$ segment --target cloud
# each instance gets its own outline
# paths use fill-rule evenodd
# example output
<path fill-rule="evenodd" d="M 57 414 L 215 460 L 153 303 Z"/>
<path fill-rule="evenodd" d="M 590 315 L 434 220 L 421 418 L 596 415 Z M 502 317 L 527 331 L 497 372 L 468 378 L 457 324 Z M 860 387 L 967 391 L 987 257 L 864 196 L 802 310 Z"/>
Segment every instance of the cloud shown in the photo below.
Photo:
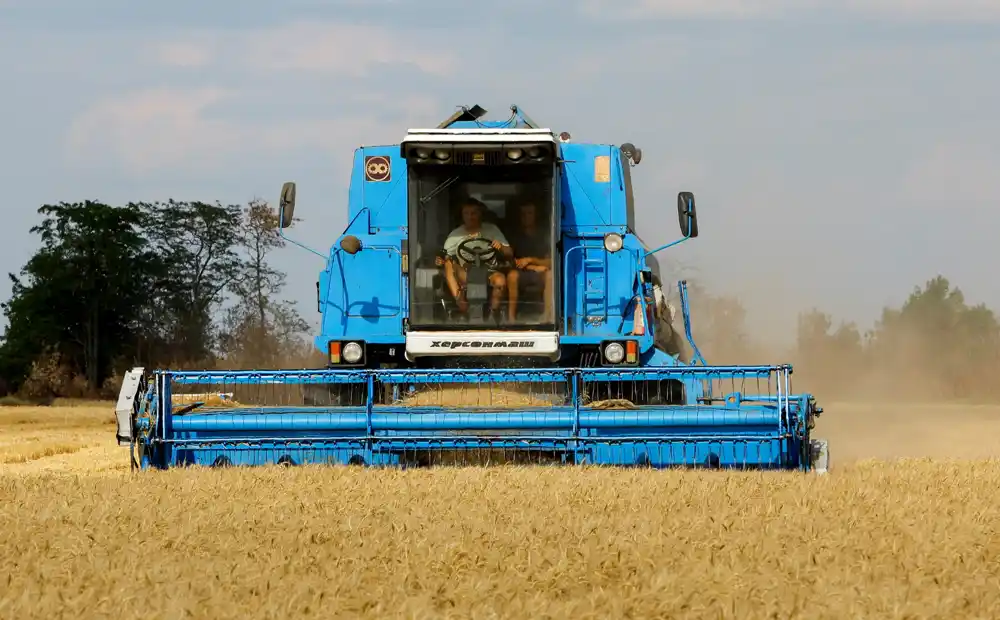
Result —
<path fill-rule="evenodd" d="M 811 12 L 834 13 L 893 20 L 969 21 L 1000 19 L 1000 2 L 993 0 L 858 0 L 639 0 L 628 8 L 622 8 L 622 3 L 611 0 L 585 0 L 582 5 L 585 14 L 603 19 L 614 17 L 622 19 L 675 18 L 741 19 L 781 17 L 806 14 Z"/>
<path fill-rule="evenodd" d="M 235 32 L 209 32 L 193 33 L 174 41 L 153 44 L 153 56 L 162 64 L 174 67 L 211 64 L 252 70 L 277 72 L 284 71 L 335 74 L 364 78 L 381 66 L 392 65 L 412 66 L 427 74 L 443 76 L 451 75 L 457 69 L 458 57 L 451 52 L 435 49 L 433 36 L 429 38 L 430 46 L 417 32 L 409 35 L 381 27 L 348 23 L 295 21 L 279 27 Z"/>
<path fill-rule="evenodd" d="M 68 140 L 69 155 L 73 163 L 86 164 L 93 152 L 103 149 L 121 158 L 133 171 L 146 171 L 157 167 L 173 165 L 187 158 L 210 159 L 235 138 L 232 128 L 225 123 L 207 121 L 202 115 L 205 111 L 225 100 L 231 93 L 216 87 L 189 91 L 153 89 L 100 100 L 71 124 Z"/>
<path fill-rule="evenodd" d="M 71 122 L 65 150 L 72 166 L 93 166 L 92 153 L 101 151 L 107 160 L 118 161 L 131 173 L 144 174 L 159 168 L 204 170 L 244 156 L 250 150 L 268 149 L 270 153 L 303 149 L 333 150 L 348 155 L 356 145 L 384 139 L 394 142 L 401 122 L 414 122 L 418 115 L 440 116 L 440 107 L 420 90 L 427 76 L 446 76 L 455 70 L 460 59 L 449 51 L 439 51 L 434 44 L 440 38 L 430 37 L 431 44 L 413 45 L 409 32 L 349 23 L 298 21 L 272 28 L 231 31 L 192 31 L 147 45 L 139 60 L 148 76 L 150 64 L 179 70 L 166 74 L 176 81 L 168 86 L 151 86 L 101 98 Z M 401 80 L 411 81 L 414 87 L 403 97 L 392 91 L 407 87 Z M 394 69 L 384 81 L 371 78 L 387 67 Z M 214 80 L 200 88 L 196 80 Z M 283 111 L 273 114 L 279 103 Z"/>
<path fill-rule="evenodd" d="M 118 161 L 129 172 L 142 175 L 165 167 L 201 171 L 223 165 L 234 158 L 261 157 L 278 157 L 283 152 L 313 148 L 330 151 L 346 159 L 359 144 L 395 140 L 400 123 L 413 122 L 440 108 L 429 98 L 417 96 L 397 98 L 371 93 L 361 96 L 362 111 L 341 113 L 334 117 L 280 119 L 257 122 L 233 120 L 219 114 L 241 101 L 242 95 L 237 91 L 214 88 L 195 89 L 147 89 L 101 100 L 72 122 L 67 141 L 67 155 L 72 165 L 89 166 L 97 152 L 104 158 Z M 363 111 L 377 108 L 382 116 Z M 390 124 L 383 121 L 386 115 L 394 118 Z"/>

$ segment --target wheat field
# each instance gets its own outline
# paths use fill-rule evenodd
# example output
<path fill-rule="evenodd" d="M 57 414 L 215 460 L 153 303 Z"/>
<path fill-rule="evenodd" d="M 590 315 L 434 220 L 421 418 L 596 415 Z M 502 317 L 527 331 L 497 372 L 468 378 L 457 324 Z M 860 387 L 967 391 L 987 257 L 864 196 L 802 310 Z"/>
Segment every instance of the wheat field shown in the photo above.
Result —
<path fill-rule="evenodd" d="M 1000 606 L 1000 407 L 828 405 L 817 431 L 830 439 L 834 470 L 828 475 L 531 468 L 376 471 L 334 467 L 129 473 L 125 451 L 116 446 L 110 404 L 94 407 L 0 407 L 0 618 L 385 618 L 991 618 Z"/>

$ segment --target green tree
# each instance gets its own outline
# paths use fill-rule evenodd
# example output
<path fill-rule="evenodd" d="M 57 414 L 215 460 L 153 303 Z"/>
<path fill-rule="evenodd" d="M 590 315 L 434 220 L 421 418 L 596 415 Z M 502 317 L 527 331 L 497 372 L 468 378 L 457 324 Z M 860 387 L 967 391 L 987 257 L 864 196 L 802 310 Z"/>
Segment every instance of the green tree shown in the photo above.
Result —
<path fill-rule="evenodd" d="M 9 324 L 0 346 L 0 375 L 4 391 L 28 387 L 34 392 L 67 390 L 81 375 L 92 393 L 100 390 L 111 375 L 116 381 L 126 365 L 211 367 L 218 352 L 252 364 L 271 363 L 293 354 L 303 355 L 300 335 L 308 327 L 290 302 L 278 298 L 286 276 L 268 263 L 271 253 L 284 245 L 276 233 L 276 215 L 260 200 L 246 206 L 170 201 L 163 203 L 131 203 L 121 208 L 94 201 L 44 206 L 38 210 L 44 220 L 30 231 L 40 237 L 41 245 L 17 276 L 11 274 L 13 295 L 2 307 Z"/>
<path fill-rule="evenodd" d="M 961 290 L 951 285 L 947 278 L 938 276 L 927 281 L 922 288 L 917 286 L 899 309 L 885 309 L 874 331 L 871 353 L 883 375 L 891 376 L 894 390 L 914 392 L 926 397 L 961 398 L 995 393 L 993 377 L 998 368 L 998 351 L 1000 347 L 1000 326 L 993 312 L 983 305 L 968 306 Z"/>
<path fill-rule="evenodd" d="M 216 340 L 215 316 L 225 301 L 227 292 L 244 271 L 244 263 L 238 251 L 242 224 L 240 206 L 169 200 L 165 203 L 134 203 L 130 205 L 143 211 L 148 217 L 147 236 L 153 250 L 164 262 L 167 269 L 155 292 L 156 297 L 150 310 L 161 327 L 160 340 L 169 344 L 172 362 L 184 364 L 203 364 L 210 361 Z"/>
<path fill-rule="evenodd" d="M 93 201 L 44 205 L 38 211 L 44 220 L 29 231 L 41 238 L 41 247 L 24 266 L 19 277 L 11 273 L 12 297 L 2 306 L 9 323 L 0 350 L 0 370 L 15 390 L 23 383 L 32 364 L 43 350 L 54 351 L 72 371 L 82 374 L 91 390 L 99 390 L 117 356 L 127 355 L 142 334 L 141 309 L 149 292 L 143 285 L 147 277 L 160 274 L 165 266 L 147 247 L 142 232 L 144 214 L 135 207 L 120 208 Z"/>

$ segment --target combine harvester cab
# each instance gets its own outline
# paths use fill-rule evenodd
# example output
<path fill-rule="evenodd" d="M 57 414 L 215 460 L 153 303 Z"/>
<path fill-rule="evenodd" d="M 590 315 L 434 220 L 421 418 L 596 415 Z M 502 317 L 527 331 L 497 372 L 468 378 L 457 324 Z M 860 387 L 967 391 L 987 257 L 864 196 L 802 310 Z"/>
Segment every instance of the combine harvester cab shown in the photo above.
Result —
<path fill-rule="evenodd" d="M 458 111 L 435 129 L 412 129 L 399 144 L 360 148 L 355 152 L 348 201 L 348 226 L 326 254 L 314 251 L 326 262 L 315 287 L 323 324 L 315 344 L 328 358 L 327 368 L 294 370 L 182 371 L 134 369 L 126 375 L 117 407 L 119 444 L 129 447 L 134 466 L 160 468 L 184 465 L 345 464 L 408 466 L 460 463 L 527 462 L 657 467 L 689 466 L 827 471 L 826 443 L 812 438 L 815 417 L 821 413 L 811 395 L 792 393 L 790 365 L 709 366 L 693 342 L 685 282 L 677 283 L 684 330 L 675 329 L 675 310 L 662 290 L 656 253 L 699 235 L 695 197 L 686 191 L 676 197 L 681 239 L 650 251 L 636 235 L 631 170 L 642 158 L 635 146 L 574 143 L 568 134 L 538 127 L 513 105 L 507 121 L 483 121 L 485 110 L 475 106 Z M 285 183 L 279 206 L 282 234 L 293 222 L 295 184 Z"/>

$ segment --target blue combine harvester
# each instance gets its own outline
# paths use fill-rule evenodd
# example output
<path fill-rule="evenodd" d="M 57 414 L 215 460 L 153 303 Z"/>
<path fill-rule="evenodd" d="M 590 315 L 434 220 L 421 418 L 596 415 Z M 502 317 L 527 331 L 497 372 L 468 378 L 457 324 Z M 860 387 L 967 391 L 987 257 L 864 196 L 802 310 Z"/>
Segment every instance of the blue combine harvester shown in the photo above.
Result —
<path fill-rule="evenodd" d="M 134 468 L 321 463 L 404 466 L 467 463 L 554 463 L 662 467 L 687 466 L 827 471 L 827 444 L 810 436 L 820 410 L 811 395 L 791 392 L 791 366 L 709 366 L 693 342 L 685 282 L 677 283 L 684 333 L 675 330 L 675 309 L 663 291 L 655 253 L 699 235 L 695 199 L 689 191 L 677 194 L 680 240 L 651 250 L 636 236 L 632 168 L 641 161 L 641 150 L 631 145 L 584 144 L 536 125 L 514 105 L 507 121 L 485 121 L 482 107 L 462 108 L 434 129 L 411 129 L 399 144 L 360 148 L 355 152 L 348 200 L 349 224 L 326 255 L 316 288 L 322 327 L 315 343 L 328 359 L 326 368 L 295 370 L 183 371 L 134 369 L 126 374 L 117 406 L 118 444 L 129 447 Z M 282 187 L 280 217 L 282 233 L 293 223 L 295 184 Z"/>

